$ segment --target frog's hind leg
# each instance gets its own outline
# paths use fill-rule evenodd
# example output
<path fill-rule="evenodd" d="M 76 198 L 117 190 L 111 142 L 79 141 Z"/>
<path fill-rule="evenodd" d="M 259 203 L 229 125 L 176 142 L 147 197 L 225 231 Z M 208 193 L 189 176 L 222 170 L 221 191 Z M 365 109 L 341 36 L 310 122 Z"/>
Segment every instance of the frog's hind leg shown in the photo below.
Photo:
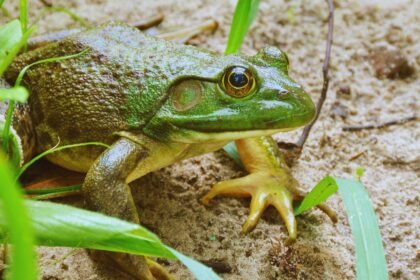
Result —
<path fill-rule="evenodd" d="M 304 195 L 297 189 L 298 183 L 293 177 L 290 170 L 286 164 L 272 137 L 259 137 L 255 138 L 237 140 L 236 143 L 240 157 L 245 167 L 250 174 L 244 177 L 218 183 L 203 197 L 203 203 L 208 204 L 211 199 L 218 195 L 238 196 L 243 197 L 252 196 L 249 216 L 243 226 L 243 232 L 246 233 L 252 230 L 257 224 L 264 210 L 270 205 L 274 206 L 277 209 L 285 223 L 289 234 L 289 241 L 294 241 L 297 237 L 297 227 L 296 220 L 294 215 L 293 202 L 302 199 Z M 334 223 L 337 219 L 334 211 L 327 206 L 323 204 L 318 207 L 329 216 Z"/>
<path fill-rule="evenodd" d="M 82 187 L 82 191 L 85 201 L 86 206 L 91 210 L 99 212 L 135 223 L 139 224 L 139 219 L 136 207 L 127 180 L 127 176 L 136 168 L 137 164 L 148 157 L 148 150 L 136 143 L 128 139 L 122 138 L 116 142 L 97 159 L 91 167 L 88 172 Z M 105 259 L 110 259 L 117 263 L 122 270 L 138 279 L 146 280 L 159 279 L 171 279 L 169 275 L 159 266 L 149 261 L 150 267 L 145 257 L 141 256 L 122 253 L 114 253 L 102 251 L 90 250 L 93 257 L 100 260 L 99 265 Z"/>

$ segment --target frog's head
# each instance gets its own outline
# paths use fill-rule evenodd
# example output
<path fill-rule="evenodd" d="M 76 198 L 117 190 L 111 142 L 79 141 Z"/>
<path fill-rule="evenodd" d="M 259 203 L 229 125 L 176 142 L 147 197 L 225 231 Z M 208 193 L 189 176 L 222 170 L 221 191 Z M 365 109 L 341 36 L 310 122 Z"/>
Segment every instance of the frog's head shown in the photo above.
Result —
<path fill-rule="evenodd" d="M 292 80 L 288 75 L 289 62 L 286 54 L 275 47 L 268 47 L 261 50 L 254 56 L 235 55 L 219 56 L 214 60 L 204 65 L 200 65 L 188 73 L 184 73 L 170 85 L 167 97 L 163 104 L 144 129 L 145 133 L 155 138 L 168 140 L 177 142 L 192 143 L 231 140 L 235 139 L 268 135 L 281 131 L 287 131 L 308 124 L 315 116 L 315 107 L 311 99 L 301 86 Z"/>

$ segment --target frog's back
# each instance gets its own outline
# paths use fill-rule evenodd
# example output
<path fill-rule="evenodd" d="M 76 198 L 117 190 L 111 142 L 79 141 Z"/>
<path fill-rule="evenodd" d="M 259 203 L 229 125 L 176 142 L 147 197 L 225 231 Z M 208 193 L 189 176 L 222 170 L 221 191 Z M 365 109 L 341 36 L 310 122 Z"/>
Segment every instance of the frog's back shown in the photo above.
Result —
<path fill-rule="evenodd" d="M 21 69 L 28 64 L 44 59 L 79 53 L 85 50 L 87 52 L 75 58 L 37 65 L 29 69 L 24 78 L 24 83 L 30 90 L 31 94 L 28 103 L 39 150 L 46 150 L 59 143 L 61 145 L 94 141 L 99 141 L 111 144 L 115 139 L 115 132 L 124 131 L 140 131 L 164 101 L 167 95 L 165 88 L 179 69 L 176 69 L 174 61 L 165 61 L 161 54 L 170 51 L 172 44 L 153 38 L 148 37 L 136 29 L 120 23 L 111 23 L 89 30 L 22 55 L 9 67 L 6 78 L 12 84 Z M 65 161 L 77 160 L 87 162 L 80 171 L 85 170 L 101 151 L 101 148 L 90 148 L 89 152 L 78 150 L 61 153 L 60 157 L 67 157 Z M 71 169 L 79 169 L 62 163 L 62 159 L 56 159 L 53 156 L 52 161 Z M 80 159 L 81 154 L 87 159 Z"/>

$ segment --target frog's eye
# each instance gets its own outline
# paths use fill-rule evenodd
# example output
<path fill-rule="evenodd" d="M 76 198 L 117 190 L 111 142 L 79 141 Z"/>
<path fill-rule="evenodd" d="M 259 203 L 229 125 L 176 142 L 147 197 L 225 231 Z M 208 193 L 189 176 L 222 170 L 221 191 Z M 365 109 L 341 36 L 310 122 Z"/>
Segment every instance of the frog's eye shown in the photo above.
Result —
<path fill-rule="evenodd" d="M 254 90 L 256 82 L 251 71 L 243 67 L 237 66 L 228 69 L 223 76 L 222 81 L 222 87 L 228 95 L 235 97 L 244 97 L 250 94 Z"/>

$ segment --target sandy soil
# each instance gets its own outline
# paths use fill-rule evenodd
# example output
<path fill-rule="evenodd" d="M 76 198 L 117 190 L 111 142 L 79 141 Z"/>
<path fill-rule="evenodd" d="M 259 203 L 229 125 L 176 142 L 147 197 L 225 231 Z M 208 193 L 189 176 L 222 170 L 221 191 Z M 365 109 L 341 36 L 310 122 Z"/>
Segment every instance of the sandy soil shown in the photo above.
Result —
<path fill-rule="evenodd" d="M 373 124 L 410 117 L 419 111 L 420 27 L 420 1 L 336 1 L 335 30 L 331 66 L 331 84 L 328 98 L 319 121 L 315 126 L 301 158 L 293 168 L 294 175 L 301 183 L 302 189 L 308 190 L 320 179 L 328 174 L 350 178 L 356 166 L 363 166 L 366 171 L 363 179 L 376 210 L 385 247 L 390 279 L 420 279 L 419 217 L 420 124 L 414 121 L 393 127 L 355 132 L 343 132 L 343 126 Z M 239 233 L 248 212 L 248 199 L 218 198 L 207 208 L 198 201 L 215 182 L 245 175 L 222 151 L 181 162 L 140 179 L 132 185 L 143 224 L 160 236 L 165 243 L 190 256 L 213 265 L 224 279 L 355 279 L 354 249 L 349 227 L 340 198 L 334 195 L 328 202 L 338 213 L 339 221 L 335 226 L 318 209 L 298 218 L 299 239 L 290 247 L 285 246 L 286 230 L 276 211 L 268 209 L 256 229 L 246 237 Z M 266 0 L 261 3 L 259 16 L 244 44 L 243 52 L 251 54 L 265 45 L 277 46 L 288 52 L 291 63 L 291 76 L 302 83 L 316 100 L 322 84 L 321 68 L 325 46 L 327 10 L 325 1 L 301 1 Z M 205 34 L 194 40 L 196 45 L 223 52 L 235 1 L 214 0 L 198 1 L 108 1 L 104 0 L 68 1 L 51 1 L 71 9 L 91 23 L 98 23 L 113 19 L 134 21 L 162 13 L 167 17 L 163 26 L 184 26 L 200 22 L 206 19 L 216 19 L 221 27 L 213 34 Z M 108 269 L 95 267 L 84 251 L 64 248 L 39 248 L 41 279 L 130 279 Z M 373 57 L 381 57 L 379 46 L 395 47 L 416 70 L 410 77 L 403 79 L 378 78 L 376 73 L 383 69 L 379 61 L 373 62 Z M 76 26 L 67 16 L 56 14 L 46 17 L 40 24 L 39 33 Z M 188 271 L 177 262 L 161 261 L 179 279 L 192 279 Z M 31 19 L 35 18 L 42 6 L 36 1 L 31 1 Z M 299 132 L 277 135 L 281 140 L 296 141 Z M 294 19 L 288 18 L 286 11 L 294 8 Z M 9 9 L 16 16 L 17 10 Z"/>

